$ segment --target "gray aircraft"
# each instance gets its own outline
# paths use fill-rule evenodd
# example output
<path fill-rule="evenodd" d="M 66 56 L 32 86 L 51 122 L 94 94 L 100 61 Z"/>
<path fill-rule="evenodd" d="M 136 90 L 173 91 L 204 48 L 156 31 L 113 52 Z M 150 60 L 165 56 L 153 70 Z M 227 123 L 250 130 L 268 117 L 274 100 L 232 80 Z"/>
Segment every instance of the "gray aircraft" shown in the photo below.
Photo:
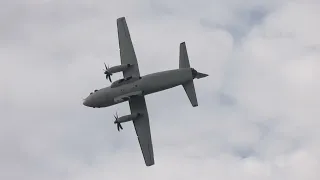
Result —
<path fill-rule="evenodd" d="M 111 80 L 112 73 L 123 72 L 123 78 L 114 82 L 109 86 L 93 92 L 84 100 L 83 105 L 94 108 L 99 108 L 111 106 L 123 102 L 128 101 L 130 106 L 131 114 L 120 117 L 116 114 L 114 123 L 117 124 L 118 131 L 122 128 L 121 123 L 133 121 L 135 129 L 146 166 L 150 166 L 154 164 L 154 156 L 147 108 L 145 100 L 145 95 L 161 91 L 181 85 L 182 85 L 193 107 L 199 106 L 198 105 L 196 94 L 194 86 L 193 79 L 200 79 L 209 75 L 201 73 L 190 67 L 186 46 L 185 42 L 180 43 L 179 65 L 179 69 L 170 70 L 149 74 L 141 77 L 140 74 L 137 60 L 125 18 L 125 16 L 117 19 L 118 38 L 120 51 L 121 65 L 108 68 L 105 64 L 106 69 L 104 73 L 107 79 Z"/>

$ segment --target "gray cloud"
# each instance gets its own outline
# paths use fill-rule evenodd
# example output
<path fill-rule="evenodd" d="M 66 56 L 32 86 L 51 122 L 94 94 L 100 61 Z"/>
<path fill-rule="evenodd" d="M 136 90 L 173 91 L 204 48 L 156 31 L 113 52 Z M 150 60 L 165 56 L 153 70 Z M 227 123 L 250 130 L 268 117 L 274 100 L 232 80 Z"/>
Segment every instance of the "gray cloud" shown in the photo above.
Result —
<path fill-rule="evenodd" d="M 320 51 L 318 47 L 320 42 L 319 5 L 318 1 L 271 1 L 265 2 L 246 0 L 241 2 L 235 1 L 150 1 L 142 0 L 133 2 L 123 1 L 56 1 L 2 1 L 0 15 L 0 77 L 0 179 L 64 179 L 68 180 L 91 179 L 183 179 L 319 179 L 320 144 L 318 126 L 320 101 L 319 64 Z M 112 119 L 114 113 L 125 114 L 129 112 L 127 104 L 101 109 L 90 109 L 83 106 L 81 100 L 93 90 L 109 85 L 102 74 L 103 62 L 115 65 L 120 63 L 115 18 L 126 15 L 142 74 L 178 67 L 178 46 L 181 41 L 186 41 L 191 65 L 200 71 L 210 74 L 209 78 L 195 82 L 200 107 L 192 108 L 182 88 L 176 88 L 147 97 L 155 155 L 156 166 L 145 168 L 132 123 L 124 124 L 124 131 L 118 133 Z"/>

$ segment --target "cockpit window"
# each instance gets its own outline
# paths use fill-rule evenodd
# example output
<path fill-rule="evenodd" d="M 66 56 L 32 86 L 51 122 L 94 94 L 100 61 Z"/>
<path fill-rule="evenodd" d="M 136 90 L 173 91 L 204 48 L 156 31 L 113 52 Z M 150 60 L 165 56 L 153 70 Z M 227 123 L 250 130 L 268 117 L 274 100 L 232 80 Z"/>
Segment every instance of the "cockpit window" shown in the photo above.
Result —
<path fill-rule="evenodd" d="M 94 90 L 94 92 L 91 92 L 90 95 L 98 91 L 99 90 Z"/>

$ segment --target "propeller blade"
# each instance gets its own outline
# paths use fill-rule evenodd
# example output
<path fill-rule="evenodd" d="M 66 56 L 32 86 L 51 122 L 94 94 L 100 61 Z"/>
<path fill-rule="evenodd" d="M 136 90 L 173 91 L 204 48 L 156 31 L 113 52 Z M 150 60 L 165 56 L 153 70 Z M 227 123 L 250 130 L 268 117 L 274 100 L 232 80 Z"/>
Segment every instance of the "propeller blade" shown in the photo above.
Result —
<path fill-rule="evenodd" d="M 120 123 L 117 123 L 117 129 L 119 132 L 121 128 L 122 131 L 123 128 Z"/>
<path fill-rule="evenodd" d="M 112 73 L 108 72 L 109 66 L 110 65 L 107 66 L 105 62 L 104 65 L 106 69 L 104 71 L 105 76 L 106 74 L 106 79 L 109 79 L 110 82 L 112 82 L 111 77 Z"/>
<path fill-rule="evenodd" d="M 112 82 L 111 77 L 111 75 L 108 76 L 110 82 Z"/>

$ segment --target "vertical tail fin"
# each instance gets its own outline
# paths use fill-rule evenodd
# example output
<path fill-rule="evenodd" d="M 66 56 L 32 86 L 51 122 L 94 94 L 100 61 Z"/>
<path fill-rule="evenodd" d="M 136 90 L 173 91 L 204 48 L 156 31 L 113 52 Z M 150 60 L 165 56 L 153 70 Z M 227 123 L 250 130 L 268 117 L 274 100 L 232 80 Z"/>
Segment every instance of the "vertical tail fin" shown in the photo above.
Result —
<path fill-rule="evenodd" d="M 194 107 L 198 106 L 197 98 L 194 85 L 193 80 L 190 80 L 190 81 L 182 85 L 190 101 L 192 106 Z M 180 47 L 179 62 L 179 68 L 190 68 L 190 65 L 187 51 L 185 42 L 181 42 L 183 43 L 180 43 Z"/>
<path fill-rule="evenodd" d="M 179 62 L 179 68 L 189 68 L 190 66 L 188 55 L 185 42 L 181 42 L 183 43 L 180 43 L 180 47 Z"/>

